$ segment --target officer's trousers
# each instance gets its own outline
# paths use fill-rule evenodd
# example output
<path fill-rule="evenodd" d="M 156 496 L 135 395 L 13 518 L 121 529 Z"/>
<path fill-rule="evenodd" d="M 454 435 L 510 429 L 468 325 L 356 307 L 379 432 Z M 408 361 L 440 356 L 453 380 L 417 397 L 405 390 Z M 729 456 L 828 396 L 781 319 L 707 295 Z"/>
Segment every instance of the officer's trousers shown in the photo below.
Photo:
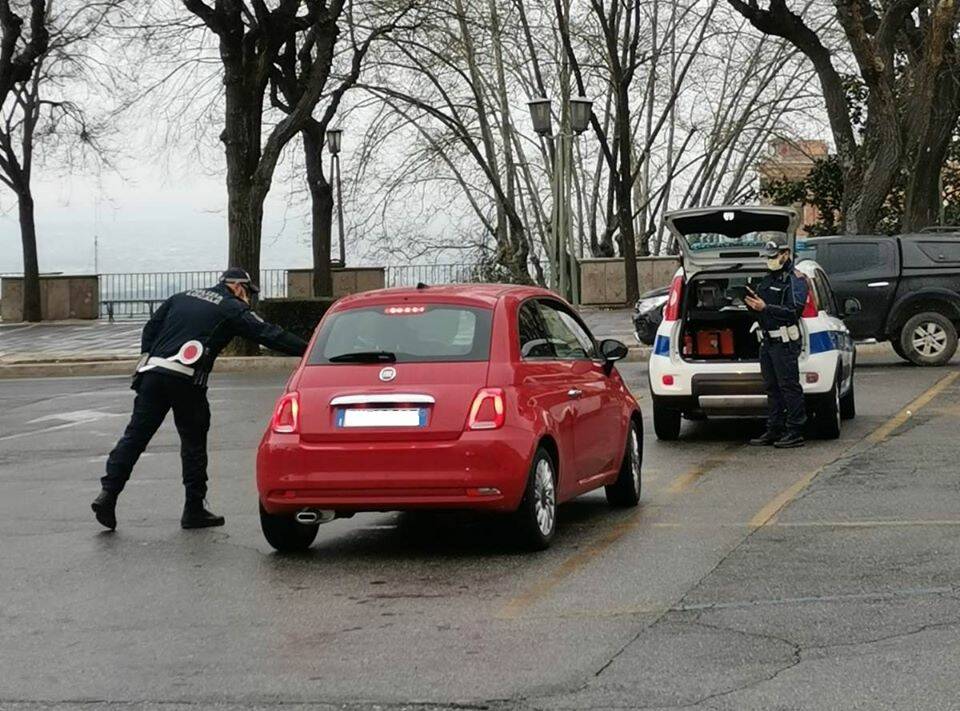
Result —
<path fill-rule="evenodd" d="M 801 348 L 801 341 L 783 342 L 770 340 L 762 343 L 760 349 L 760 365 L 768 400 L 768 415 L 767 432 L 800 434 L 806 422 L 806 411 L 798 364 Z"/>
<path fill-rule="evenodd" d="M 100 480 L 104 489 L 116 494 L 122 491 L 137 461 L 171 409 L 181 442 L 182 476 L 188 502 L 205 498 L 207 487 L 207 436 L 210 424 L 210 413 L 205 387 L 195 385 L 187 380 L 153 371 L 142 374 L 131 419 L 123 435 L 109 456 L 106 466 L 106 475 Z"/>

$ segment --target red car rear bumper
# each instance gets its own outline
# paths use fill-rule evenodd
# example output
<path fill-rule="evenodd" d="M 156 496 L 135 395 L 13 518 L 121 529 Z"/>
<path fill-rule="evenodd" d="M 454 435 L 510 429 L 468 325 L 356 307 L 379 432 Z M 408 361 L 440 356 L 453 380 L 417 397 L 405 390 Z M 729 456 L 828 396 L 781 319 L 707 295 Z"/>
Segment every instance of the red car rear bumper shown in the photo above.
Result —
<path fill-rule="evenodd" d="M 348 443 L 303 443 L 298 436 L 268 432 L 261 443 L 257 459 L 257 485 L 263 507 L 272 514 L 291 513 L 307 507 L 345 511 L 388 511 L 426 508 L 513 511 L 518 507 L 524 491 L 534 443 L 530 432 L 508 427 L 488 432 L 465 432 L 457 440 L 443 441 Z"/>

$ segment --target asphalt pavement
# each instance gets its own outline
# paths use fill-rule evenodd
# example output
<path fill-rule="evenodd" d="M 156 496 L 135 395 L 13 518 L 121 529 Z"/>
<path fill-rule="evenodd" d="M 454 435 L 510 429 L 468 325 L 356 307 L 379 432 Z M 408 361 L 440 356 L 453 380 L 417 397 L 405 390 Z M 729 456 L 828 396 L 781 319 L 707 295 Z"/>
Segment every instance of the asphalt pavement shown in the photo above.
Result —
<path fill-rule="evenodd" d="M 0 393 L 0 708 L 282 708 L 707 709 L 960 709 L 960 491 L 956 439 L 960 418 L 960 370 L 911 368 L 891 353 L 861 355 L 857 373 L 858 417 L 845 425 L 840 439 L 782 452 L 745 446 L 760 422 L 686 422 L 680 442 L 658 443 L 646 421 L 643 502 L 634 511 L 611 510 L 600 491 L 561 507 L 558 539 L 547 553 L 519 554 L 501 520 L 465 515 L 366 514 L 322 526 L 315 546 L 305 555 L 273 554 L 259 530 L 253 469 L 255 448 L 284 379 L 282 374 L 215 375 L 212 385 L 211 505 L 228 518 L 224 529 L 181 531 L 178 441 L 171 421 L 164 425 L 120 500 L 118 532 L 102 532 L 88 511 L 106 455 L 121 431 L 134 396 L 120 377 L 2 381 Z M 650 416 L 644 363 L 627 363 L 621 368 Z"/>

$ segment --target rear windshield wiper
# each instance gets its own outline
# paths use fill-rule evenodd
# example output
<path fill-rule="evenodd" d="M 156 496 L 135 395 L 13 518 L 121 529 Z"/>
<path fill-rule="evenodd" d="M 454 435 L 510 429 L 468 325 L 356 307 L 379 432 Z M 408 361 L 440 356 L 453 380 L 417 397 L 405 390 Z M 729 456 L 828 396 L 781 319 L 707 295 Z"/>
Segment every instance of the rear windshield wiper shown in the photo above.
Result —
<path fill-rule="evenodd" d="M 330 357 L 328 361 L 333 363 L 342 362 L 363 362 L 376 363 L 380 362 L 391 363 L 396 362 L 396 356 L 393 352 L 379 351 L 363 351 L 361 352 L 354 352 L 346 353 Z"/>

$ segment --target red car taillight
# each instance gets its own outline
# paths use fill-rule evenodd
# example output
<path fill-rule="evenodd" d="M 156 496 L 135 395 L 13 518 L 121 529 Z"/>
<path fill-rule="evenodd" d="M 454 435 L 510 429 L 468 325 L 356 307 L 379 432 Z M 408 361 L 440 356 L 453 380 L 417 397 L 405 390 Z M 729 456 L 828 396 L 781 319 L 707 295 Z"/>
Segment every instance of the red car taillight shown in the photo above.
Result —
<path fill-rule="evenodd" d="M 277 403 L 274 413 L 271 425 L 272 432 L 286 434 L 292 434 L 299 433 L 299 394 L 296 392 L 291 392 L 282 396 Z"/>
<path fill-rule="evenodd" d="M 477 393 L 471 406 L 466 427 L 471 430 L 486 430 L 497 429 L 503 426 L 505 419 L 504 391 L 499 388 L 484 388 Z"/>
<path fill-rule="evenodd" d="M 663 316 L 663 320 L 668 321 L 677 321 L 680 317 L 680 302 L 682 294 L 683 284 L 683 276 L 679 275 L 674 278 L 670 288 L 667 303 L 664 309 Z"/>

